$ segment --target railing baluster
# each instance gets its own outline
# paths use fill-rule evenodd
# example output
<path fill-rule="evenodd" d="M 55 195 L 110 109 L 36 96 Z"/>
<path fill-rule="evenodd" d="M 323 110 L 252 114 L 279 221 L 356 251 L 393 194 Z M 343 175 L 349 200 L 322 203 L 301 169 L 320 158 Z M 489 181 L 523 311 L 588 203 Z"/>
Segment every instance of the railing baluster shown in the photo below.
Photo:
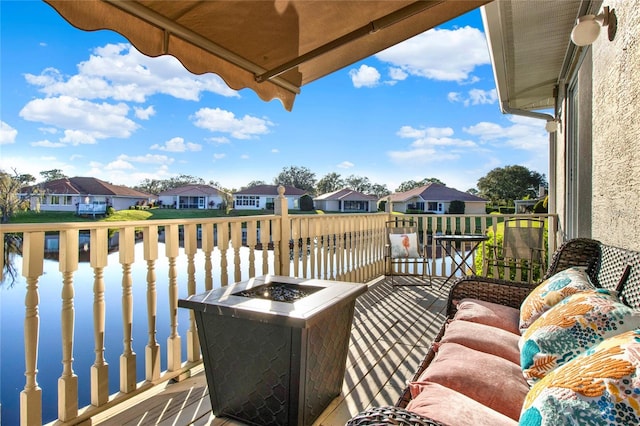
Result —
<path fill-rule="evenodd" d="M 90 234 L 90 264 L 94 271 L 93 302 L 93 325 L 94 341 L 95 361 L 91 368 L 91 404 L 95 406 L 100 406 L 108 403 L 109 395 L 108 364 L 105 360 L 105 296 L 104 269 L 107 265 L 108 243 L 108 230 L 105 228 L 91 229 Z"/>
<path fill-rule="evenodd" d="M 44 232 L 25 232 L 23 238 L 23 267 L 22 274 L 26 279 L 24 334 L 25 358 L 25 372 L 26 380 L 24 388 L 20 394 L 20 416 L 22 425 L 42 425 L 42 391 L 37 382 L 37 361 L 40 319 L 39 314 L 39 300 L 38 281 L 43 272 L 44 250 Z"/>
<path fill-rule="evenodd" d="M 59 259 L 59 270 L 63 276 L 63 286 L 61 294 L 62 301 L 61 314 L 62 348 L 62 359 L 63 369 L 62 374 L 58 381 L 58 418 L 62 421 L 72 420 L 78 413 L 78 378 L 73 369 L 73 353 L 75 314 L 74 303 L 74 297 L 73 274 L 78 268 L 79 233 L 77 229 L 71 229 L 60 232 Z"/>
<path fill-rule="evenodd" d="M 335 274 L 332 272 L 331 279 L 342 279 L 345 269 L 346 260 L 345 259 L 345 247 L 347 238 L 344 220 L 337 220 L 332 222 L 333 227 L 332 232 L 332 239 L 334 243 L 333 254 L 329 259 L 332 264 L 331 269 L 333 272 L 335 269 Z M 335 265 L 331 262 L 335 261 Z"/>
<path fill-rule="evenodd" d="M 131 227 L 126 227 L 119 230 L 119 260 L 122 266 L 122 308 L 123 330 L 123 352 L 120 358 L 120 391 L 124 393 L 128 393 L 136 389 L 136 355 L 132 348 L 133 302 L 131 267 L 135 259 L 135 228 Z"/>
<path fill-rule="evenodd" d="M 176 259 L 179 254 L 179 232 L 178 225 L 170 224 L 165 227 L 165 249 L 169 264 L 168 277 L 169 310 L 170 326 L 170 333 L 167 339 L 167 371 L 178 371 L 181 366 L 181 337 L 178 332 L 177 310 L 178 296 L 178 287 L 177 278 Z"/>
<path fill-rule="evenodd" d="M 147 300 L 147 309 L 148 341 L 145 350 L 145 379 L 150 382 L 159 379 L 161 371 L 160 346 L 157 341 L 156 319 L 157 315 L 157 299 L 156 278 L 155 263 L 158 258 L 158 226 L 148 226 L 143 229 L 143 240 L 144 258 L 147 264 L 147 272 L 146 276 L 147 286 L 146 296 Z"/>
<path fill-rule="evenodd" d="M 300 263 L 299 259 L 300 253 L 300 234 L 299 230 L 300 226 L 300 220 L 296 218 L 292 218 L 291 223 L 291 233 L 292 249 L 289 250 L 292 254 L 293 272 L 293 276 L 299 277 L 300 275 L 299 271 L 300 267 Z"/>
<path fill-rule="evenodd" d="M 240 248 L 242 247 L 242 235 L 241 222 L 231 222 L 231 240 L 233 252 L 234 260 L 234 282 L 238 282 L 242 281 L 241 270 Z"/>
<path fill-rule="evenodd" d="M 268 274 L 269 270 L 268 261 L 268 255 L 270 239 L 270 235 L 271 221 L 265 220 L 260 220 L 260 238 L 259 238 L 262 249 L 262 274 L 264 275 Z"/>
<path fill-rule="evenodd" d="M 338 244 L 340 241 L 342 233 L 339 234 L 340 225 L 340 221 L 331 221 L 329 225 L 329 279 L 334 280 L 336 279 L 336 272 L 337 268 L 336 261 Z"/>
<path fill-rule="evenodd" d="M 195 255 L 197 251 L 197 227 L 195 223 L 184 225 L 184 249 L 187 260 L 187 294 L 192 295 L 196 294 L 195 263 Z M 187 360 L 193 362 L 200 360 L 200 347 L 195 319 L 195 314 L 193 310 L 189 310 L 189 327 L 187 333 Z"/>
<path fill-rule="evenodd" d="M 205 274 L 205 290 L 209 291 L 213 289 L 213 275 L 212 254 L 214 247 L 214 230 L 213 223 L 202 224 L 201 233 L 201 243 L 205 258 L 204 266 Z"/>
<path fill-rule="evenodd" d="M 281 236 L 281 220 L 274 220 L 272 223 L 272 236 L 273 240 L 274 262 L 274 272 L 276 275 L 280 275 L 284 272 L 282 272 L 281 263 L 282 265 L 281 256 L 285 255 L 281 250 L 281 246 L 280 242 Z M 286 255 L 288 260 L 289 255 L 287 251 Z"/>
<path fill-rule="evenodd" d="M 249 266 L 248 264 L 249 272 L 249 277 L 256 277 L 255 264 L 255 249 L 257 238 L 257 223 L 255 220 L 247 221 L 247 241 L 246 243 L 248 247 L 249 251 L 249 260 L 248 258 Z"/>

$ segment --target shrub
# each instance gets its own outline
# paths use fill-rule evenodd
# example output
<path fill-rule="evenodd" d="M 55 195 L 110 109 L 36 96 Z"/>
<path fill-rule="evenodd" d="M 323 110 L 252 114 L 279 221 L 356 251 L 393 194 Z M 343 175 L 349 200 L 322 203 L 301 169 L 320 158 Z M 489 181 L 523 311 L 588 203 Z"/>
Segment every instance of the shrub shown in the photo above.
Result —
<path fill-rule="evenodd" d="M 310 211 L 314 210 L 314 206 L 312 197 L 310 195 L 306 194 L 300 197 L 300 210 L 305 211 Z"/>
<path fill-rule="evenodd" d="M 545 198 L 538 201 L 533 207 L 533 212 L 536 213 L 547 213 L 548 211 L 548 196 L 545 197 Z"/>

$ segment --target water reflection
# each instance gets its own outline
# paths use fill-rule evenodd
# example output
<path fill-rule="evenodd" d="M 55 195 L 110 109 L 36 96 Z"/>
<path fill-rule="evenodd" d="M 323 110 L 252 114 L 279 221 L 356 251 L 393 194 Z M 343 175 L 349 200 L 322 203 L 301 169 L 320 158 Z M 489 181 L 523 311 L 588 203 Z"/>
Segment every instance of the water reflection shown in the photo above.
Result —
<path fill-rule="evenodd" d="M 19 395 L 25 385 L 24 344 L 24 329 L 26 280 L 17 274 L 13 287 L 5 283 L 0 289 L 0 379 L 1 414 L 2 424 L 19 424 Z M 62 280 L 57 261 L 48 259 L 44 261 L 44 272 L 38 283 L 39 297 L 40 330 L 37 383 L 42 388 L 43 404 L 43 422 L 49 422 L 57 419 L 57 381 L 62 373 L 61 327 L 60 323 Z M 75 338 L 73 352 L 74 361 L 73 368 L 78 377 L 79 406 L 84 407 L 90 403 L 90 368 L 95 359 L 93 335 L 93 270 L 88 262 L 80 262 L 74 276 Z M 113 251 L 108 256 L 108 265 L 104 271 L 106 312 L 105 337 L 105 357 L 110 366 L 109 371 L 110 393 L 117 392 L 119 387 L 119 357 L 123 350 L 122 299 L 122 271 L 117 252 Z M 143 381 L 145 377 L 144 352 L 148 340 L 146 290 L 147 267 L 143 254 L 143 244 L 139 243 L 135 247 L 135 262 L 131 267 L 133 299 L 133 349 L 137 356 L 137 382 Z M 157 339 L 164 351 L 170 331 L 170 310 L 168 300 L 168 263 L 164 257 L 165 243 L 158 243 L 159 259 L 156 263 L 157 319 Z M 176 263 L 179 298 L 187 297 L 187 258 L 182 247 Z M 205 291 L 205 260 L 203 251 L 198 251 L 194 258 L 197 293 Z M 183 338 L 182 359 L 186 360 L 186 336 L 189 314 L 188 310 L 178 308 L 178 331 Z M 214 288 L 220 287 L 220 271 L 221 253 L 216 247 L 212 254 Z M 241 279 L 249 279 L 249 249 L 243 246 L 240 250 L 241 268 Z M 22 256 L 13 254 L 12 264 L 15 271 L 22 271 Z M 227 264 L 232 266 L 228 276 L 233 282 L 233 249 L 228 249 L 226 258 Z M 262 271 L 262 252 L 256 252 L 255 270 L 259 275 Z M 273 274 L 273 253 L 268 251 L 268 273 Z M 162 352 L 161 370 L 167 370 L 166 353 Z"/>

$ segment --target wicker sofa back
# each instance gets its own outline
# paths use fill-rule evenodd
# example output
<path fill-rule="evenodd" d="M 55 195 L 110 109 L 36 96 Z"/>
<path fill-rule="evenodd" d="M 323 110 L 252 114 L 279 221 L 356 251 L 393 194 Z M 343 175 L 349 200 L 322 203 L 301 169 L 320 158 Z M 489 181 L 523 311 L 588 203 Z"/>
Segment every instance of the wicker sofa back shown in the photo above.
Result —
<path fill-rule="evenodd" d="M 628 305 L 636 309 L 640 309 L 640 252 L 604 245 L 597 240 L 580 238 L 567 241 L 555 252 L 543 280 L 563 270 L 573 266 L 584 266 L 595 286 L 619 291 L 622 300 Z M 490 278 L 472 276 L 458 279 L 453 285 L 450 291 L 447 304 L 447 320 L 452 319 L 456 311 L 457 302 L 465 298 L 477 299 L 512 307 L 519 308 L 526 297 L 537 284 L 523 283 Z M 409 425 L 438 425 L 439 423 L 413 414 L 404 409 L 411 400 L 411 393 L 408 386 L 393 407 L 377 407 L 358 414 L 348 424 L 349 426 L 364 425 Z M 416 381 L 430 364 L 436 353 L 435 344 L 430 349 L 418 368 L 412 380 Z M 434 342 L 438 342 L 444 336 L 446 320 Z"/>

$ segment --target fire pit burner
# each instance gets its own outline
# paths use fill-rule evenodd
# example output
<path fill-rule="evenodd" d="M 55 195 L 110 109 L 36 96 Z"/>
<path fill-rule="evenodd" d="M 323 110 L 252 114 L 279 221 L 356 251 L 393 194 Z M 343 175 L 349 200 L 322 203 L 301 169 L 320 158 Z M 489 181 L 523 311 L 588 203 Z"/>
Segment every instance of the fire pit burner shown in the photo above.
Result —
<path fill-rule="evenodd" d="M 357 297 L 367 291 L 367 286 L 362 284 L 268 275 L 225 286 L 179 300 L 179 306 L 194 311 L 211 404 L 211 409 L 215 417 L 228 417 L 253 426 L 311 426 L 340 393 L 344 382 L 351 327 Z"/>
<path fill-rule="evenodd" d="M 272 283 L 262 285 L 249 290 L 245 290 L 233 294 L 236 296 L 265 299 L 273 301 L 290 303 L 312 294 L 324 288 L 325 287 L 309 286 L 295 284 L 291 284 L 279 282 L 270 282 Z"/>

